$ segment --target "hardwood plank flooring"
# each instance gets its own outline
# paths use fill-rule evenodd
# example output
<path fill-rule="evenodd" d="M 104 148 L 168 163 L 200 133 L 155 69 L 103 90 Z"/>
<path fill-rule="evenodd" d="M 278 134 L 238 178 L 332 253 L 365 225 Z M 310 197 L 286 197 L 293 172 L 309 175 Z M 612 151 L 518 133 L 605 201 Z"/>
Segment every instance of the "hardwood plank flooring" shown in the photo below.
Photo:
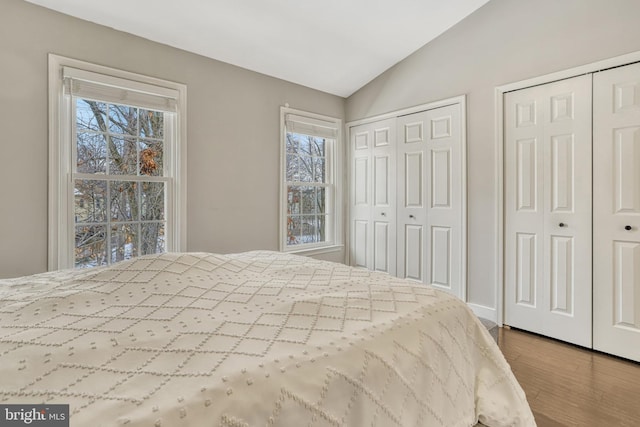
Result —
<path fill-rule="evenodd" d="M 499 345 L 517 378 L 525 392 L 539 427 L 581 426 L 612 427 L 640 426 L 640 364 L 621 359 L 522 331 L 500 327 L 499 336 Z"/>

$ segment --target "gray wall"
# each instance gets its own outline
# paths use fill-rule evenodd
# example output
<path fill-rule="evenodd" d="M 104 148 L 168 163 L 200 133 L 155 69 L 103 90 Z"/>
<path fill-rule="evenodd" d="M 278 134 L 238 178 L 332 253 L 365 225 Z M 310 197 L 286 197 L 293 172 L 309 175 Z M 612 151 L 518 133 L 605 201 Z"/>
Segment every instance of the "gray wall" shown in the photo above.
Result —
<path fill-rule="evenodd" d="M 278 249 L 279 161 L 279 107 L 287 102 L 292 107 L 340 118 L 344 117 L 344 99 L 249 71 L 54 12 L 19 0 L 0 0 L 0 277 L 9 277 L 45 271 L 47 266 L 47 54 L 52 53 L 186 84 L 188 88 L 188 222 L 187 251 L 233 252 L 254 249 Z M 343 252 L 329 258 L 343 260 Z"/>
<path fill-rule="evenodd" d="M 44 9 L 19 0 L 0 0 L 0 249 L 0 278 L 41 272 L 46 269 L 47 233 L 47 52 L 188 84 L 188 251 L 232 252 L 260 248 L 277 250 L 279 139 L 279 106 L 287 102 L 291 107 L 344 118 L 345 100 L 336 97 L 205 58 Z M 354 120 L 462 94 L 468 95 L 469 302 L 494 307 L 496 210 L 494 114 L 493 87 L 615 56 L 640 50 L 640 0 L 494 0 L 363 88 L 346 100 L 346 120 Z M 341 261 L 342 253 L 330 258 Z"/>
<path fill-rule="evenodd" d="M 349 121 L 463 94 L 467 94 L 468 108 L 468 301 L 489 307 L 495 307 L 496 224 L 497 208 L 494 121 L 494 87 L 640 50 L 640 0 L 492 0 L 460 23 L 377 78 L 347 99 L 346 116 Z"/>

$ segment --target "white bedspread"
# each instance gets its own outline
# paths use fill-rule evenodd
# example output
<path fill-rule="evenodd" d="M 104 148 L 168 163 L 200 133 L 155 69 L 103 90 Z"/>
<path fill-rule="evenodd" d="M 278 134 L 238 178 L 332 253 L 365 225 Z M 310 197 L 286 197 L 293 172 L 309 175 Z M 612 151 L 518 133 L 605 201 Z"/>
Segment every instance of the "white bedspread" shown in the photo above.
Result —
<path fill-rule="evenodd" d="M 120 263 L 108 268 L 51 273 L 0 281 L 0 403 L 70 403 L 72 426 L 300 426 L 472 426 L 479 421 L 489 426 L 535 425 L 523 392 L 493 340 L 463 302 L 425 286 L 360 269 L 273 252 L 260 251 L 226 256 L 200 253 L 157 255 Z"/>

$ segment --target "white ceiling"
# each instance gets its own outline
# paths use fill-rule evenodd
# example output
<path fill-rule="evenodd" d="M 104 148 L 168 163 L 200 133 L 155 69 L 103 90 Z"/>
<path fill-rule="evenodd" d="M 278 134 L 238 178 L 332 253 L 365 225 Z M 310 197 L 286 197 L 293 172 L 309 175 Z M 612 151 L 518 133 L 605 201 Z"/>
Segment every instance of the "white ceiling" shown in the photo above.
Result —
<path fill-rule="evenodd" d="M 489 0 L 25 0 L 32 3 L 148 39 L 343 97 L 347 97 L 387 69 L 403 59 L 487 2 Z"/>

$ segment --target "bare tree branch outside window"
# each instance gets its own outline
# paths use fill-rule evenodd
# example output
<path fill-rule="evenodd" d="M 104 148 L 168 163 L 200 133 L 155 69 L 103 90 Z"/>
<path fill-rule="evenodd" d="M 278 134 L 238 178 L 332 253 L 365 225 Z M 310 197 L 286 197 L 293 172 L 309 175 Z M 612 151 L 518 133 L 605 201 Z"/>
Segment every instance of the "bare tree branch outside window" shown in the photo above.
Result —
<path fill-rule="evenodd" d="M 164 143 L 164 113 L 127 106 L 76 98 L 76 175 L 74 192 L 75 206 L 75 267 L 88 267 L 108 264 L 141 255 L 165 251 L 165 204 L 166 182 L 150 179 L 146 181 L 143 177 L 162 177 L 164 173 L 163 155 Z"/>
<path fill-rule="evenodd" d="M 286 170 L 287 192 L 287 246 L 302 244 L 319 243 L 326 241 L 326 229 L 327 219 L 326 202 L 329 185 L 326 178 L 327 158 L 327 147 L 328 141 L 324 138 L 287 132 L 286 137 Z"/>

